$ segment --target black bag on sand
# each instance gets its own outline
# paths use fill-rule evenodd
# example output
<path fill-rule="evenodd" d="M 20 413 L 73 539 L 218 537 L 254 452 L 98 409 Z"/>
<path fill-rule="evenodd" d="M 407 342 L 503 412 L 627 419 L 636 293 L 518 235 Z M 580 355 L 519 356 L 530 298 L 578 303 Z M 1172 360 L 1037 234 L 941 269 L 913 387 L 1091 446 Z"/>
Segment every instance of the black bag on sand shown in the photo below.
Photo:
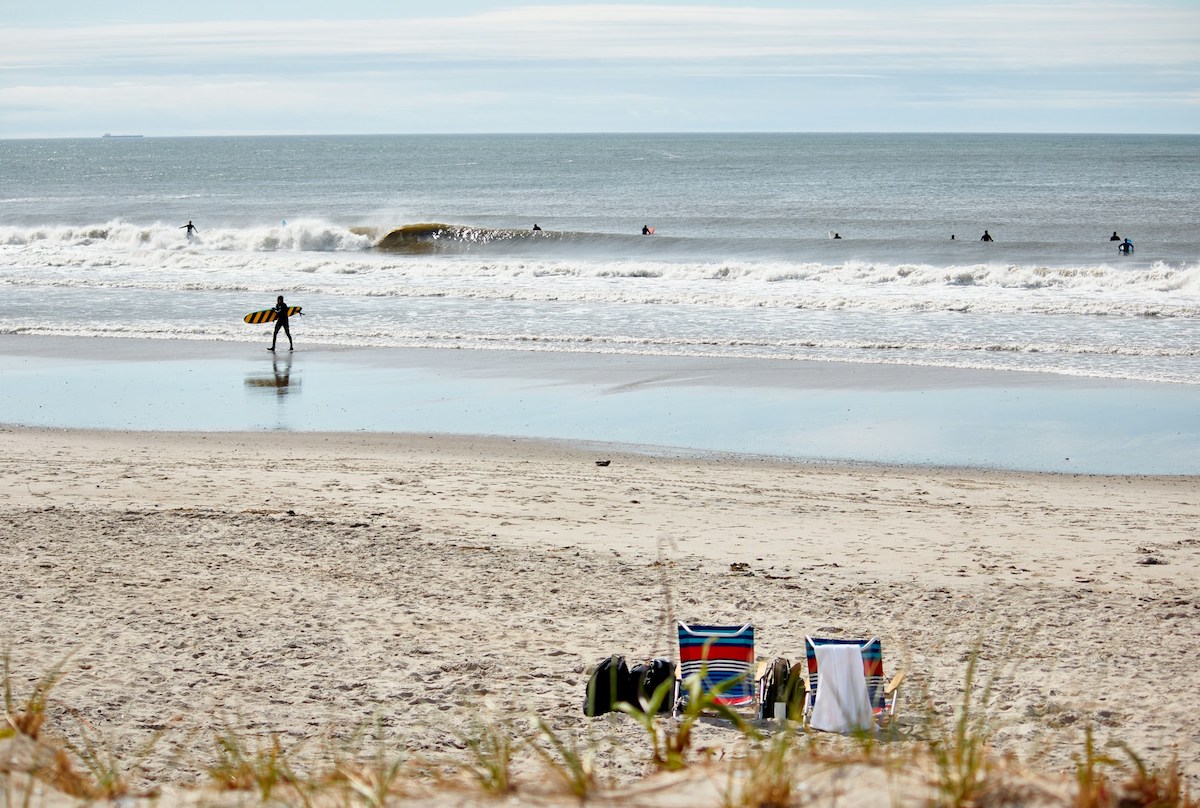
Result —
<path fill-rule="evenodd" d="M 790 681 L 791 662 L 785 658 L 779 657 L 771 661 L 764 678 L 760 698 L 760 719 L 774 718 L 774 703 L 779 702 L 786 702 Z"/>
<path fill-rule="evenodd" d="M 630 670 L 630 677 L 634 686 L 634 698 L 629 701 L 636 706 L 640 707 L 639 698 L 649 702 L 663 682 L 674 681 L 674 666 L 671 661 L 664 658 L 655 658 L 646 663 L 635 665 Z M 673 694 L 667 693 L 659 707 L 658 713 L 669 713 L 673 708 Z"/>
<path fill-rule="evenodd" d="M 614 704 L 620 701 L 628 701 L 633 688 L 633 683 L 624 656 L 615 654 L 599 662 L 588 681 L 583 711 L 586 716 L 595 716 L 611 712 Z M 633 700 L 636 704 L 636 695 Z"/>

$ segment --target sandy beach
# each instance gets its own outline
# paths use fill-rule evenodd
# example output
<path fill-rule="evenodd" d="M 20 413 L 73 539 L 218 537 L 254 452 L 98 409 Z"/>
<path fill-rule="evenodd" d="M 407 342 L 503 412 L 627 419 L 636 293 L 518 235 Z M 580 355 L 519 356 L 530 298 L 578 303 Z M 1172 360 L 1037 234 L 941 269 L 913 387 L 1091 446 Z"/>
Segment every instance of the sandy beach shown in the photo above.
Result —
<path fill-rule="evenodd" d="M 1121 741 L 1155 764 L 1177 756 L 1194 784 L 1200 777 L 1192 695 L 1200 685 L 1195 624 L 1200 615 L 1200 505 L 1195 478 L 1073 475 L 790 463 L 749 458 L 650 456 L 566 443 L 418 434 L 161 433 L 5 428 L 0 432 L 0 517 L 7 546 L 0 578 L 0 631 L 18 693 L 65 658 L 65 676 L 52 693 L 47 726 L 69 738 L 90 730 L 125 754 L 162 732 L 139 777 L 174 788 L 202 783 L 214 733 L 227 723 L 296 743 L 380 722 L 386 736 L 416 756 L 456 755 L 482 716 L 519 725 L 534 713 L 564 737 L 618 739 L 598 757 L 602 781 L 615 790 L 635 782 L 646 772 L 644 738 L 628 718 L 585 719 L 579 711 L 589 666 L 610 653 L 674 657 L 673 621 L 754 622 L 760 658 L 801 656 L 805 634 L 882 637 L 885 667 L 910 671 L 900 712 L 901 737 L 916 738 L 927 702 L 942 710 L 961 701 L 970 652 L 979 649 L 979 682 L 989 684 L 993 748 L 1038 771 L 1069 772 L 1089 725 L 1108 754 Z M 716 721 L 701 723 L 696 741 L 719 759 L 738 755 L 739 735 Z M 530 784 L 545 779 L 538 761 L 525 756 L 516 766 Z"/>

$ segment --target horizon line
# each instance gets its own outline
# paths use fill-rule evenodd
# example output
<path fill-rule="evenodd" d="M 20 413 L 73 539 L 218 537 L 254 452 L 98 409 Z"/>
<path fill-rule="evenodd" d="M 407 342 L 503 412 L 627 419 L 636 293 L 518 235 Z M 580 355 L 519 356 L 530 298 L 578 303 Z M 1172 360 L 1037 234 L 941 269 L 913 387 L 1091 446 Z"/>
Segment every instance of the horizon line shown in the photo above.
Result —
<path fill-rule="evenodd" d="M 116 133 L 108 132 L 92 135 L 46 135 L 0 136 L 0 141 L 63 140 L 225 138 L 284 137 L 536 137 L 730 135 L 906 135 L 1001 136 L 1146 136 L 1185 137 L 1200 135 L 1200 131 L 1113 131 L 1035 130 L 1010 131 L 958 130 L 805 130 L 762 129 L 758 130 L 686 130 L 574 131 L 501 131 L 479 132 L 461 131 L 431 132 L 281 132 L 177 134 Z"/>

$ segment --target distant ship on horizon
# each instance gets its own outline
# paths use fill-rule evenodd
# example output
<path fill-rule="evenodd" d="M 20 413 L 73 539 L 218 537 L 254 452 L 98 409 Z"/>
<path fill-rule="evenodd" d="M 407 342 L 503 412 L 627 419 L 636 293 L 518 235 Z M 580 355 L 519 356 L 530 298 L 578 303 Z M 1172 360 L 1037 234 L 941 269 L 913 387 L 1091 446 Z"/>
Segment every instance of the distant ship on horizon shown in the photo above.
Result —
<path fill-rule="evenodd" d="M 105 133 L 101 136 L 104 138 L 141 138 L 144 136 L 140 134 L 117 134 Z"/>

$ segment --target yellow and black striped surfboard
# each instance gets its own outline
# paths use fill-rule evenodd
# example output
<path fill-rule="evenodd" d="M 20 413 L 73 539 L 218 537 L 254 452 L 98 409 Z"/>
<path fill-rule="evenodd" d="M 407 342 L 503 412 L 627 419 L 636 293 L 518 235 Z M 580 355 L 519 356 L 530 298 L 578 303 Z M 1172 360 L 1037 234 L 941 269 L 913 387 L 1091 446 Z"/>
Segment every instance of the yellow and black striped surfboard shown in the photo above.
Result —
<path fill-rule="evenodd" d="M 276 320 L 276 312 L 272 309 L 248 313 L 244 318 L 244 322 L 250 324 L 258 324 L 271 322 Z M 302 307 L 296 306 L 288 307 L 287 313 L 289 318 L 301 312 Z"/>

